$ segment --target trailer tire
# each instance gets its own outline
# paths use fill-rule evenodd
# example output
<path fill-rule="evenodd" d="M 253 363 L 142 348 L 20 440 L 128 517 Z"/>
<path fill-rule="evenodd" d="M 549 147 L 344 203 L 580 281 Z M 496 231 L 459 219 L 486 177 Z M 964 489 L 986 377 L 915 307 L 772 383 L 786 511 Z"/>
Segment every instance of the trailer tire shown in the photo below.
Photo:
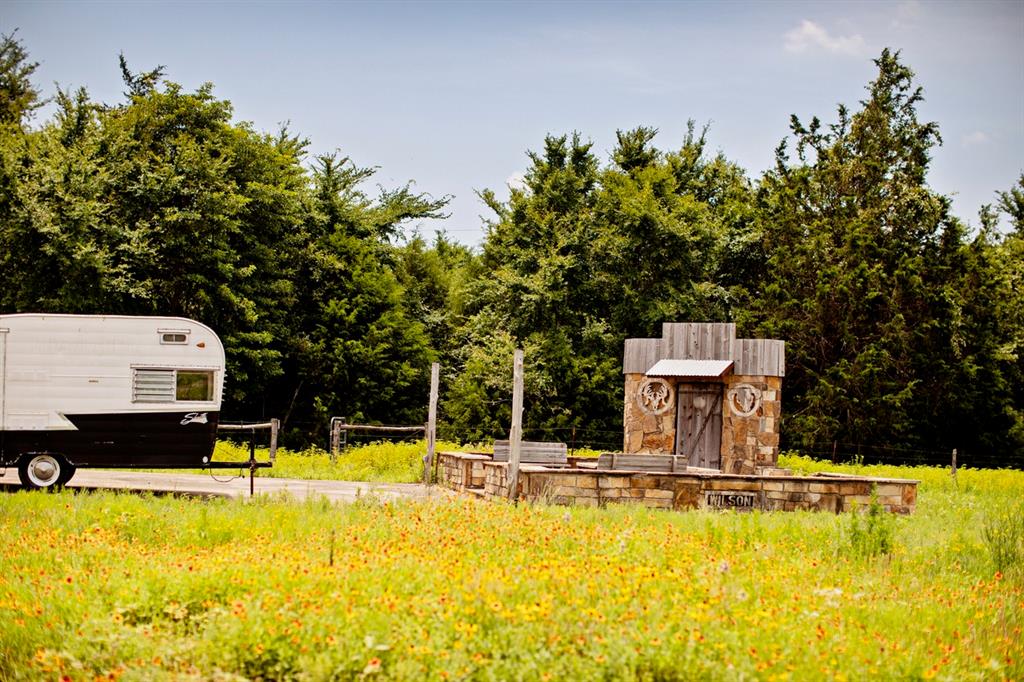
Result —
<path fill-rule="evenodd" d="M 77 467 L 69 462 L 65 461 L 62 471 L 56 483 L 57 487 L 63 487 L 67 485 L 76 473 Z"/>
<path fill-rule="evenodd" d="M 34 489 L 40 489 L 53 490 L 63 485 L 73 474 L 73 468 L 59 455 L 48 453 L 31 453 L 24 456 L 19 460 L 18 467 L 19 478 L 23 486 Z"/>

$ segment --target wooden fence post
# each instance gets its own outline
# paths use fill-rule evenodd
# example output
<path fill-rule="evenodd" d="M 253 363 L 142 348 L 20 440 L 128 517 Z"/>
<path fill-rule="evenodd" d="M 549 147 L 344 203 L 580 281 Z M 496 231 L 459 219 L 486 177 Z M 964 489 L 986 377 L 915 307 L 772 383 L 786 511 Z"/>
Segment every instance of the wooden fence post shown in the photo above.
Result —
<path fill-rule="evenodd" d="M 955 447 L 952 452 L 951 471 L 951 476 L 955 485 L 957 481 L 957 450 Z"/>
<path fill-rule="evenodd" d="M 510 432 L 510 447 L 508 469 L 509 499 L 517 500 L 522 430 L 523 388 L 523 350 L 517 348 L 514 353 L 513 382 L 512 420 Z"/>
<path fill-rule="evenodd" d="M 439 388 L 439 363 L 435 362 L 431 367 L 431 378 L 428 413 L 428 421 L 426 427 L 427 455 L 424 465 L 424 484 L 431 484 L 431 473 L 435 459 L 436 437 L 436 419 Z"/>

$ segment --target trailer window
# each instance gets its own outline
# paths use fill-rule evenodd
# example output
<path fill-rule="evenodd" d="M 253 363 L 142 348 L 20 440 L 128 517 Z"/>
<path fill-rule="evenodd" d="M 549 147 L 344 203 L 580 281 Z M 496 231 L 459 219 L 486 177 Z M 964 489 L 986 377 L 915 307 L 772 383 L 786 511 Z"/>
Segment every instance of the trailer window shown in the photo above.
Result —
<path fill-rule="evenodd" d="M 207 371 L 188 371 L 178 370 L 176 381 L 176 400 L 181 401 L 213 401 L 213 372 Z"/>
<path fill-rule="evenodd" d="M 136 368 L 134 372 L 133 387 L 133 401 L 141 403 L 172 403 L 177 401 L 206 402 L 214 400 L 214 371 Z"/>

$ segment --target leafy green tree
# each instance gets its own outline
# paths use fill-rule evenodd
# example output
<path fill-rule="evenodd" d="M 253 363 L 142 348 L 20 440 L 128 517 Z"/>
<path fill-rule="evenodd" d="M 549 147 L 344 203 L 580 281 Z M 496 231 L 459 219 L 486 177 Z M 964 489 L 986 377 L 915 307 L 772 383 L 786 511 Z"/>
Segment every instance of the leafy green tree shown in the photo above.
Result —
<path fill-rule="evenodd" d="M 729 244 L 737 231 L 750 228 L 751 187 L 741 171 L 722 157 L 705 156 L 705 134 L 696 135 L 692 124 L 680 150 L 664 153 L 652 145 L 656 131 L 647 127 L 619 133 L 611 164 L 604 169 L 579 135 L 546 138 L 543 153 L 532 153 L 524 188 L 513 188 L 508 203 L 498 202 L 490 191 L 481 195 L 495 213 L 482 254 L 486 274 L 470 288 L 472 316 L 463 328 L 456 359 L 461 371 L 455 385 L 461 386 L 444 405 L 456 435 L 478 437 L 482 423 L 491 434 L 507 430 L 505 385 L 491 374 L 511 362 L 510 344 L 519 343 L 527 347 L 527 367 L 535 370 L 534 390 L 527 393 L 523 428 L 529 436 L 569 441 L 573 433 L 599 447 L 618 447 L 621 440 L 621 351 L 625 337 L 655 334 L 666 319 L 726 319 L 742 290 L 719 268 L 728 258 L 743 259 L 743 249 Z M 497 344 L 495 333 L 507 341 Z"/>
<path fill-rule="evenodd" d="M 759 220 L 768 261 L 764 286 L 751 298 L 751 310 L 762 334 L 787 340 L 787 418 L 784 431 L 790 442 L 809 444 L 838 441 L 896 446 L 983 448 L 979 433 L 994 433 L 1006 423 L 994 424 L 985 390 L 1004 391 L 992 360 L 997 334 L 985 328 L 994 303 L 983 295 L 992 275 L 985 239 L 968 244 L 964 226 L 950 214 L 950 200 L 930 190 L 925 181 L 932 148 L 942 142 L 936 124 L 919 122 L 916 110 L 924 95 L 897 54 L 886 49 L 876 61 L 878 72 L 859 111 L 852 115 L 840 106 L 837 122 L 826 127 L 815 117 L 807 126 L 794 116 L 791 125 L 798 160 L 791 161 L 785 140 L 778 149 L 776 167 L 763 177 L 759 191 Z M 966 431 L 961 425 L 978 419 L 987 426 Z"/>
<path fill-rule="evenodd" d="M 327 154 L 315 158 L 307 239 L 298 262 L 296 304 L 289 313 L 297 328 L 287 369 L 273 393 L 289 397 L 289 404 L 280 406 L 286 416 L 299 415 L 298 429 L 308 434 L 324 433 L 330 416 L 390 423 L 419 423 L 424 421 L 430 363 L 434 357 L 424 325 L 408 316 L 403 304 L 403 291 L 390 264 L 394 259 L 388 239 L 398 234 L 405 220 L 440 217 L 448 198 L 436 200 L 408 189 L 384 190 L 374 199 L 365 194 L 360 185 L 374 174 L 374 169 L 355 166 L 349 159 Z"/>
<path fill-rule="evenodd" d="M 6 218 L 0 221 L 0 237 L 6 247 L 0 257 L 0 300 L 6 309 L 63 312 L 182 315 L 200 319 L 216 328 L 226 341 L 231 377 L 228 394 L 236 401 L 259 391 L 268 378 L 281 372 L 282 349 L 276 340 L 288 337 L 286 320 L 275 313 L 294 299 L 292 277 L 295 249 L 301 242 L 307 178 L 300 164 L 303 144 L 293 139 L 258 135 L 244 125 L 232 125 L 230 104 L 214 97 L 210 84 L 191 94 L 166 81 L 162 87 L 133 87 L 130 99 L 121 105 L 102 107 L 90 102 L 85 90 L 57 94 L 58 114 L 38 130 L 7 141 L 2 156 Z"/>
<path fill-rule="evenodd" d="M 132 287 L 120 304 L 122 311 L 137 314 L 176 314 L 200 319 L 219 330 L 226 342 L 232 379 L 229 390 L 236 401 L 244 398 L 281 372 L 282 349 L 279 342 L 288 335 L 289 323 L 277 313 L 295 302 L 292 277 L 296 249 L 301 245 L 306 179 L 300 165 L 303 143 L 284 135 L 277 138 L 257 134 L 244 124 L 233 124 L 231 104 L 214 96 L 212 85 L 206 84 L 193 93 L 184 92 L 178 85 L 164 80 L 162 87 L 134 87 L 134 79 L 149 83 L 149 77 L 133 77 L 125 71 L 131 94 L 129 102 L 103 112 L 100 152 L 105 172 L 105 220 L 122 231 L 113 259 L 119 269 L 132 273 Z"/>
<path fill-rule="evenodd" d="M 1019 234 L 1024 232 L 1024 173 L 1022 173 L 1016 185 L 1009 190 L 997 193 L 999 209 L 1009 217 L 1013 230 Z"/>
<path fill-rule="evenodd" d="M 109 107 L 92 103 L 84 90 L 57 94 L 57 115 L 32 132 L 10 122 L 0 130 L 0 309 L 15 311 L 180 315 L 202 320 L 217 330 L 227 346 L 228 378 L 225 411 L 227 417 L 285 416 L 295 438 L 309 440 L 328 413 L 388 421 L 420 420 L 426 392 L 425 370 L 432 355 L 423 326 L 406 315 L 404 294 L 395 277 L 396 252 L 391 243 L 408 220 L 441 217 L 445 202 L 414 193 L 408 185 L 369 197 L 358 186 L 374 172 L 331 157 L 317 158 L 312 172 L 304 167 L 306 141 L 284 130 L 269 136 L 232 120 L 231 104 L 214 96 L 211 84 L 189 93 L 163 77 L 162 67 L 136 75 L 121 58 L 121 68 L 127 89 L 125 101 Z"/>
<path fill-rule="evenodd" d="M 24 46 L 16 37 L 16 31 L 10 34 L 0 35 L 0 127 L 10 125 L 21 126 L 40 107 L 45 103 L 31 79 L 38 66 L 38 62 L 31 62 Z"/>
<path fill-rule="evenodd" d="M 0 203 L 3 207 L 0 231 L 0 309 L 15 311 L 99 312 L 133 285 L 131 274 L 120 269 L 113 256 L 119 240 L 116 227 L 109 224 L 105 216 L 104 184 L 106 175 L 100 156 L 98 109 L 82 90 L 74 94 L 58 93 L 58 114 L 38 132 L 11 131 L 0 139 Z"/>
<path fill-rule="evenodd" d="M 465 322 L 469 283 L 483 274 L 480 260 L 469 247 L 453 242 L 445 233 L 439 232 L 430 247 L 420 234 L 415 234 L 395 252 L 395 274 L 403 290 L 404 305 L 410 317 L 422 322 L 430 338 L 431 347 L 436 350 L 443 365 L 449 365 L 450 355 L 455 349 L 453 343 L 457 329 Z"/>
<path fill-rule="evenodd" d="M 574 327 L 589 304 L 578 286 L 589 281 L 588 232 L 593 232 L 592 208 L 596 194 L 598 163 L 589 145 L 576 136 L 546 137 L 543 153 L 529 153 L 532 165 L 525 175 L 525 188 L 513 187 L 508 205 L 497 201 L 492 191 L 481 192 L 481 197 L 495 212 L 481 256 L 485 274 L 470 286 L 469 318 L 457 335 L 455 359 L 458 375 L 442 409 L 450 423 L 451 435 L 469 440 L 506 433 L 510 411 L 511 370 L 501 371 L 500 367 L 511 367 L 512 353 L 517 344 L 526 348 L 528 380 L 524 421 L 527 437 L 565 439 L 552 429 L 567 429 L 583 416 L 573 416 L 574 396 L 584 396 L 583 389 L 571 394 L 575 360 L 570 335 L 578 334 Z M 590 415 L 596 423 L 602 417 Z"/>
<path fill-rule="evenodd" d="M 721 155 L 707 156 L 706 126 L 698 135 L 691 120 L 681 148 L 663 154 L 650 146 L 656 131 L 645 128 L 618 134 L 619 144 L 612 157 L 615 165 L 602 173 L 600 196 L 596 206 L 597 222 L 602 226 L 593 257 L 599 269 L 597 287 L 606 294 L 611 326 L 627 336 L 659 336 L 662 322 L 682 320 L 715 321 L 732 319 L 736 305 L 744 299 L 747 270 L 755 267 L 750 251 L 753 191 L 744 171 Z"/>
<path fill-rule="evenodd" d="M 996 248 L 999 277 L 999 286 L 993 290 L 993 297 L 999 307 L 993 318 L 1003 327 L 998 357 L 1004 368 L 1004 377 L 1009 387 L 1010 399 L 1002 403 L 1000 410 L 1013 422 L 1008 436 L 1017 444 L 1018 463 L 1024 463 L 1024 377 L 1024 173 L 1014 187 L 998 194 L 998 207 L 1010 220 L 1012 230 L 1001 239 Z"/>

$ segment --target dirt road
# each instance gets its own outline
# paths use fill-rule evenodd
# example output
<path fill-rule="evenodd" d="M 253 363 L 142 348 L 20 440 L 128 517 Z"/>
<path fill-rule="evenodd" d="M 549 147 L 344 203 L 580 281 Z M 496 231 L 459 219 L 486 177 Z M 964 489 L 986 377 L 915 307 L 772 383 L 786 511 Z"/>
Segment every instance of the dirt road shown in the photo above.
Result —
<path fill-rule="evenodd" d="M 223 472 L 217 475 L 217 480 L 207 474 L 181 474 L 170 472 L 153 473 L 118 470 L 78 470 L 68 487 L 75 488 L 161 492 L 201 496 L 249 497 L 249 476 L 232 478 L 235 472 Z M 421 499 L 448 494 L 442 490 L 417 484 L 397 484 L 269 478 L 256 477 L 255 482 L 255 494 L 287 494 L 301 500 L 310 497 L 323 497 L 336 501 L 353 501 L 362 496 L 372 495 L 382 500 Z M 15 468 L 8 468 L 0 478 L 0 487 L 8 489 L 20 486 Z"/>

